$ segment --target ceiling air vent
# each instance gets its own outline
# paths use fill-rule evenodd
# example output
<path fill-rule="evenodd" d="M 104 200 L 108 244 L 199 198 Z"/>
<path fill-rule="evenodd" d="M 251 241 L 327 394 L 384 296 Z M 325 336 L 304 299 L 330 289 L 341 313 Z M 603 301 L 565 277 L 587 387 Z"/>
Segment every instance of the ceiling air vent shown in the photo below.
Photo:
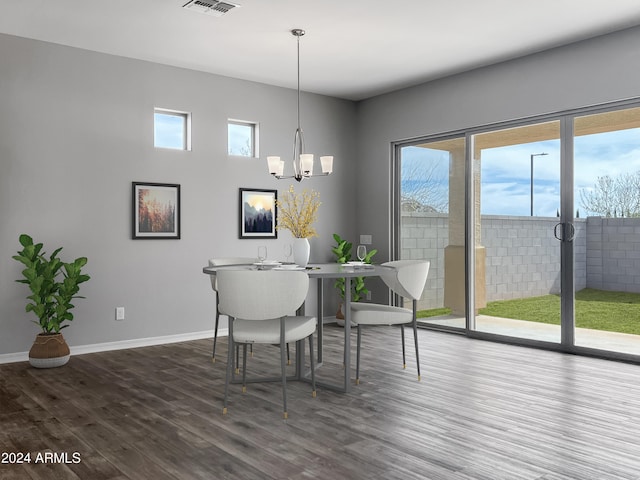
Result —
<path fill-rule="evenodd" d="M 241 5 L 214 0 L 191 0 L 182 7 L 205 14 L 220 17 L 224 15 L 233 9 Z"/>

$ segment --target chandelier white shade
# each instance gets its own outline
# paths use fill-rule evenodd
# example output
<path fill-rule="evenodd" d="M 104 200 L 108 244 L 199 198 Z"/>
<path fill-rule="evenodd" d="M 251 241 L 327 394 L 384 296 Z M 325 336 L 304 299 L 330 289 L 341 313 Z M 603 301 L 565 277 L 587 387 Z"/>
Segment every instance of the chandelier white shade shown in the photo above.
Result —
<path fill-rule="evenodd" d="M 285 175 L 285 161 L 278 156 L 267 156 L 268 172 L 277 179 L 288 179 L 293 178 L 298 181 L 314 176 L 325 176 L 331 174 L 333 170 L 333 156 L 320 156 L 322 174 L 313 174 L 314 155 L 305 151 L 303 132 L 300 125 L 300 37 L 304 35 L 305 31 L 301 29 L 295 29 L 290 32 L 297 37 L 297 126 L 294 137 L 293 156 L 293 174 L 289 175 Z"/>

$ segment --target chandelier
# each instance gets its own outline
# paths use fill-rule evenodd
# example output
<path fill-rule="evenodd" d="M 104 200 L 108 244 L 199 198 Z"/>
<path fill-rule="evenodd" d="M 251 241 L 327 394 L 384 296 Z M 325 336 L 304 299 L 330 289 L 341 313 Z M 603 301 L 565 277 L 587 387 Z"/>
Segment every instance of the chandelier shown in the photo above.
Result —
<path fill-rule="evenodd" d="M 305 31 L 301 29 L 294 29 L 290 32 L 297 38 L 297 127 L 295 132 L 293 150 L 293 175 L 284 175 L 285 162 L 278 156 L 268 156 L 267 160 L 269 173 L 277 179 L 288 179 L 293 178 L 299 182 L 306 178 L 314 176 L 325 176 L 332 173 L 333 163 L 333 156 L 320 156 L 322 174 L 313 174 L 314 155 L 307 153 L 305 149 L 303 132 L 300 125 L 300 37 L 304 35 Z"/>

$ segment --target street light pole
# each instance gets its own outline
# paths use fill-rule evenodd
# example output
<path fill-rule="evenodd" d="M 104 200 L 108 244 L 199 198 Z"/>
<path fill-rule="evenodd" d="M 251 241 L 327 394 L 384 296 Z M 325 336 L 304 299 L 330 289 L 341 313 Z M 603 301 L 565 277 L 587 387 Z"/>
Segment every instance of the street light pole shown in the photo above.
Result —
<path fill-rule="evenodd" d="M 534 217 L 533 216 L 533 198 L 534 186 L 533 182 L 534 162 L 534 157 L 539 156 L 544 156 L 549 154 L 547 153 L 539 153 L 537 154 L 531 154 L 530 157 L 530 216 Z"/>

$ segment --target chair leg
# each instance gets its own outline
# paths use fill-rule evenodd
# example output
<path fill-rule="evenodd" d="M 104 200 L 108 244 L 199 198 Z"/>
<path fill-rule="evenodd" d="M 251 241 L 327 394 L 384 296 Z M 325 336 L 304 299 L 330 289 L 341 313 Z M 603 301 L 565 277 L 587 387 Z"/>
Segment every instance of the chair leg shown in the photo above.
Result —
<path fill-rule="evenodd" d="M 281 370 L 283 393 L 283 418 L 286 419 L 288 418 L 287 406 L 286 383 L 286 368 L 285 361 L 286 363 L 285 352 L 285 319 L 283 316 L 280 321 L 281 322 L 280 329 L 280 342 L 281 364 Z"/>
<path fill-rule="evenodd" d="M 242 391 L 245 394 L 247 390 L 246 385 L 246 378 L 247 358 L 247 343 L 243 344 L 243 362 Z"/>
<path fill-rule="evenodd" d="M 357 326 L 357 343 L 356 364 L 356 385 L 360 384 L 359 375 L 360 361 L 361 339 L 361 333 L 362 327 L 359 323 Z"/>
<path fill-rule="evenodd" d="M 228 355 L 227 361 L 226 376 L 224 393 L 223 408 L 223 415 L 227 415 L 228 393 L 229 385 L 233 367 L 233 331 L 232 320 L 233 319 L 229 318 Z"/>
<path fill-rule="evenodd" d="M 215 318 L 214 337 L 212 355 L 212 363 L 215 363 L 215 356 L 217 340 L 218 331 L 219 319 L 218 300 L 216 297 L 216 314 Z"/>
<path fill-rule="evenodd" d="M 253 357 L 253 344 L 250 344 L 250 356 Z"/>
<path fill-rule="evenodd" d="M 235 370 L 235 374 L 239 374 L 240 373 L 239 360 L 239 354 L 240 346 L 238 345 L 236 345 L 236 355 Z"/>
<path fill-rule="evenodd" d="M 314 350 L 313 349 L 313 335 L 312 333 L 309 337 L 309 341 L 310 363 L 311 370 L 312 390 L 312 397 L 315 398 L 316 396 L 315 372 Z"/>
<path fill-rule="evenodd" d="M 414 306 L 413 328 L 414 334 L 415 347 L 416 355 L 416 360 L 418 377 L 418 381 L 420 381 L 421 380 L 421 376 L 419 358 L 418 338 L 417 329 L 417 322 L 415 310 L 416 312 L 415 305 Z"/>
<path fill-rule="evenodd" d="M 403 369 L 406 369 L 406 364 L 405 345 L 405 338 L 404 325 L 400 325 L 401 327 L 401 333 L 402 349 Z"/>
<path fill-rule="evenodd" d="M 290 350 L 289 343 L 286 344 L 287 361 L 287 365 L 291 365 L 290 354 Z"/>

